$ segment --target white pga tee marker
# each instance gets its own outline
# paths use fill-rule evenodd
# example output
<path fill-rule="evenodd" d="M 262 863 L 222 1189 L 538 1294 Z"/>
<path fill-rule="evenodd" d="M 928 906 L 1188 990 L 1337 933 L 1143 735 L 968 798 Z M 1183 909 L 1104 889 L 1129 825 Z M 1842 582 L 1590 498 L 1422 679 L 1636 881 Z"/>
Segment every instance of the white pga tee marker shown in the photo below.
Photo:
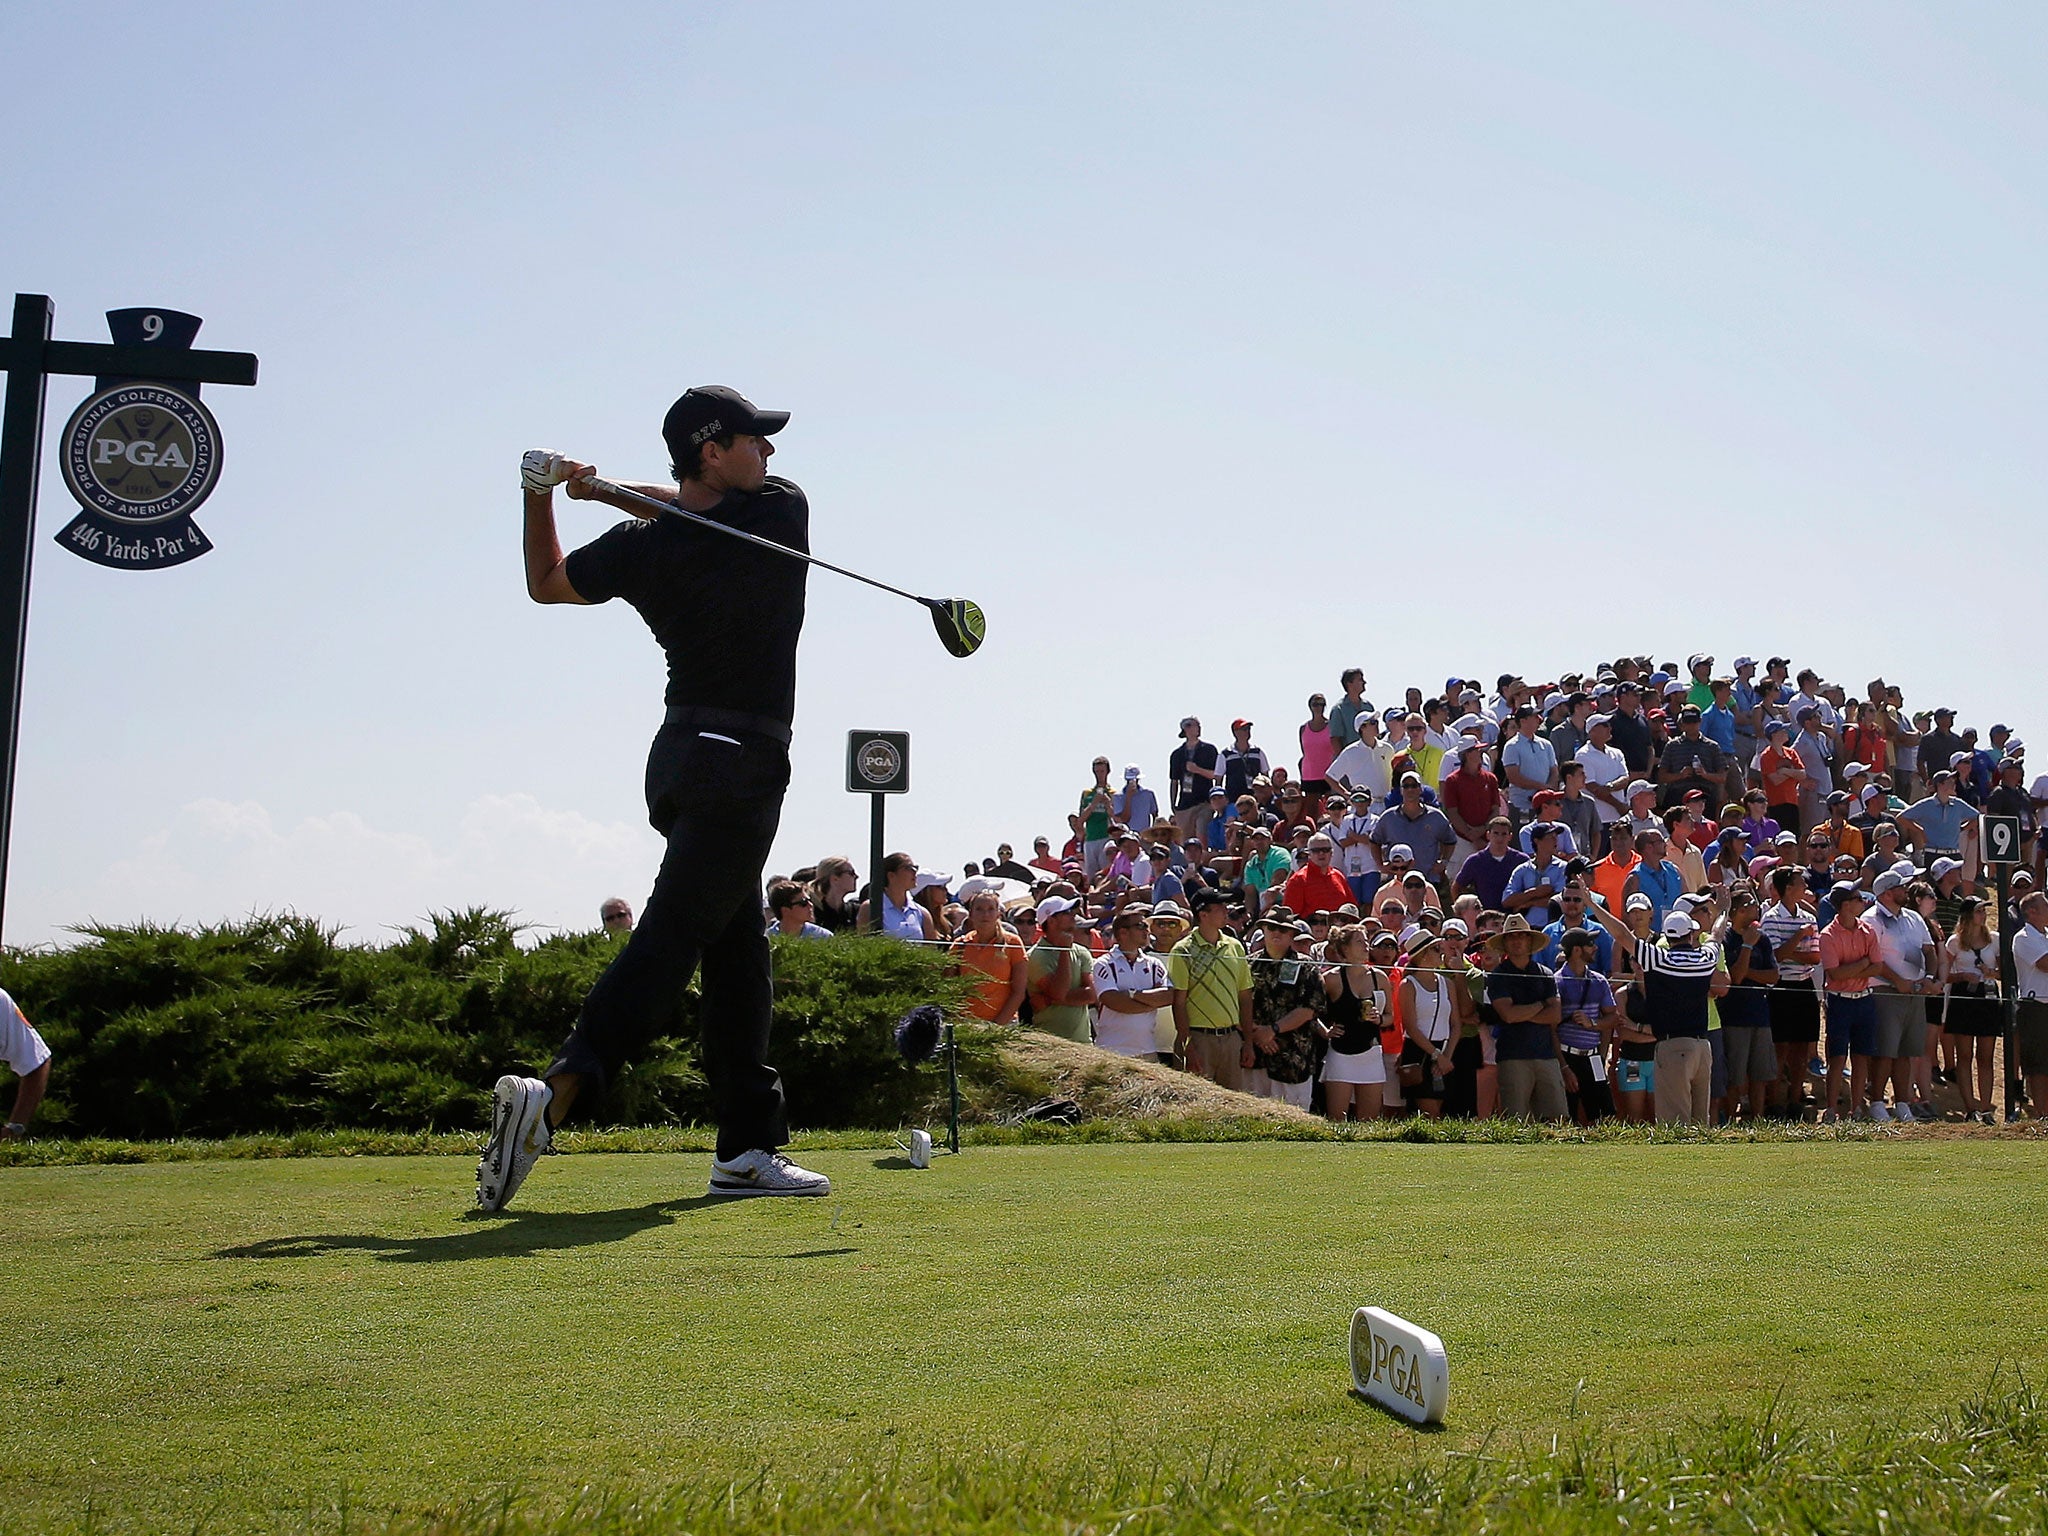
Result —
<path fill-rule="evenodd" d="M 1356 1392 L 1418 1424 L 1442 1423 L 1448 1403 L 1448 1358 L 1440 1337 L 1379 1307 L 1358 1308 L 1351 1319 L 1349 1338 L 1351 1371 Z"/>

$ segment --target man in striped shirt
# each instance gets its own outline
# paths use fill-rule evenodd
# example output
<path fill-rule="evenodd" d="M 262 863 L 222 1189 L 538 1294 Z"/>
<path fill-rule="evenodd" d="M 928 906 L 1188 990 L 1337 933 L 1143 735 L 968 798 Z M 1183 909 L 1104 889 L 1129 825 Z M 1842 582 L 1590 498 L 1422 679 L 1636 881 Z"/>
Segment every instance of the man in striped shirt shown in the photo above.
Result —
<path fill-rule="evenodd" d="M 1700 940 L 1698 925 L 1687 911 L 1675 908 L 1660 923 L 1664 941 L 1638 940 L 1620 919 L 1595 904 L 1590 911 L 1612 933 L 1618 946 L 1631 946 L 1645 980 L 1646 1023 L 1655 1037 L 1655 1114 L 1659 1122 L 1707 1125 L 1710 1118 L 1712 1056 L 1709 1038 L 1709 1000 L 1725 995 L 1729 984 L 1718 943 Z"/>

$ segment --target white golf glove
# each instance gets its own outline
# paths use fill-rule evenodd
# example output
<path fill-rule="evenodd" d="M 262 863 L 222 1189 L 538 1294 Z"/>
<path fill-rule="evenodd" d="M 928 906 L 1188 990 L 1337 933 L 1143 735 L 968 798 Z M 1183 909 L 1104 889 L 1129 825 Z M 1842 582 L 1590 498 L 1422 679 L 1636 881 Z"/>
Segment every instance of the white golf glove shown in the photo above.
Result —
<path fill-rule="evenodd" d="M 523 454 L 521 462 L 521 479 L 523 488 L 530 492 L 545 492 L 569 479 L 568 459 L 563 455 L 551 450 L 528 450 Z"/>

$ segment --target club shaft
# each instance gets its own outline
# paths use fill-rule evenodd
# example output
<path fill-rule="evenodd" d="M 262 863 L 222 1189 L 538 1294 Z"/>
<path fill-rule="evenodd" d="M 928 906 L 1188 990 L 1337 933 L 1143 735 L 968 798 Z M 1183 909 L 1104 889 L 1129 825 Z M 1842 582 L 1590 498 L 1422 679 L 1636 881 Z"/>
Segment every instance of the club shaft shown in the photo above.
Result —
<path fill-rule="evenodd" d="M 776 552 L 895 595 L 929 606 L 932 600 L 781 544 L 735 528 L 662 499 L 650 496 L 599 477 L 591 476 L 584 482 L 604 496 L 623 500 L 650 508 L 660 514 L 677 517 L 768 550 Z"/>

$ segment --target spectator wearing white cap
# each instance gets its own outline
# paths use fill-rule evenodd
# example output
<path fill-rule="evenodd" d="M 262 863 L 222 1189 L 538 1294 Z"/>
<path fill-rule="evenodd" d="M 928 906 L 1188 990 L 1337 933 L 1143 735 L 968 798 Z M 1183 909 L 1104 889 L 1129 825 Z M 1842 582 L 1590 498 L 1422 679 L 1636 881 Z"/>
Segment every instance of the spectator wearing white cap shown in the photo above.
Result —
<path fill-rule="evenodd" d="M 1375 804 L 1393 792 L 1391 763 L 1395 753 L 1394 745 L 1383 738 L 1378 715 L 1363 711 L 1356 717 L 1353 737 L 1332 762 L 1328 771 L 1330 779 L 1350 791 L 1365 789 Z"/>
<path fill-rule="evenodd" d="M 1161 818 L 1157 796 L 1141 784 L 1141 768 L 1136 764 L 1128 764 L 1123 771 L 1124 788 L 1113 797 L 1112 808 L 1114 820 L 1140 833 L 1150 828 Z"/>
<path fill-rule="evenodd" d="M 1877 942 L 1873 980 L 1877 1014 L 1870 1094 L 1874 1104 L 1880 1103 L 1886 1076 L 1893 1082 L 1892 1119 L 1907 1124 L 1936 1118 L 1931 1106 L 1915 1100 L 1913 1084 L 1927 1041 L 1926 997 L 1937 990 L 1938 955 L 1935 940 L 1921 915 L 1909 904 L 1907 879 L 1888 869 L 1872 881 L 1873 904 L 1862 920 Z"/>
<path fill-rule="evenodd" d="M 1096 1001 L 1093 977 L 1093 957 L 1087 947 L 1075 941 L 1077 899 L 1054 894 L 1043 899 L 1035 909 L 1041 937 L 1029 952 L 1028 994 L 1032 1008 L 1031 1027 L 1081 1043 L 1091 1042 L 1092 1034 L 1089 1006 Z"/>
<path fill-rule="evenodd" d="M 1377 851 L 1370 837 L 1376 818 L 1373 793 L 1363 786 L 1349 790 L 1348 808 L 1337 814 L 1324 830 L 1336 847 L 1336 867 L 1345 878 L 1353 900 L 1363 910 L 1369 909 L 1381 875 Z"/>
<path fill-rule="evenodd" d="M 1612 719 L 1609 714 L 1594 714 L 1587 722 L 1587 741 L 1574 753 L 1574 760 L 1584 771 L 1586 792 L 1597 802 L 1601 823 L 1610 825 L 1625 818 L 1629 809 L 1626 788 L 1630 775 L 1623 754 L 1612 743 Z M 1590 856 L 1600 850 L 1589 846 L 1585 851 Z"/>
<path fill-rule="evenodd" d="M 1709 1121 L 1712 1094 L 1712 1053 L 1708 1038 L 1710 1001 L 1724 996 L 1729 986 L 1718 943 L 1699 940 L 1699 927 L 1689 912 L 1673 909 L 1658 924 L 1664 942 L 1637 938 L 1622 921 L 1596 905 L 1590 911 L 1616 939 L 1617 948 L 1628 947 L 1643 980 L 1643 1022 L 1655 1038 L 1654 1102 L 1658 1122 L 1703 1125 Z"/>
<path fill-rule="evenodd" d="M 2022 925 L 2015 935 L 2012 946 L 2018 996 L 2015 1035 L 2020 1069 L 2034 1116 L 2038 1118 L 2048 1111 L 2048 893 L 2034 892 L 2022 899 L 2018 907 Z M 2008 1109 L 2008 1119 L 2015 1118 L 2014 1110 Z"/>

